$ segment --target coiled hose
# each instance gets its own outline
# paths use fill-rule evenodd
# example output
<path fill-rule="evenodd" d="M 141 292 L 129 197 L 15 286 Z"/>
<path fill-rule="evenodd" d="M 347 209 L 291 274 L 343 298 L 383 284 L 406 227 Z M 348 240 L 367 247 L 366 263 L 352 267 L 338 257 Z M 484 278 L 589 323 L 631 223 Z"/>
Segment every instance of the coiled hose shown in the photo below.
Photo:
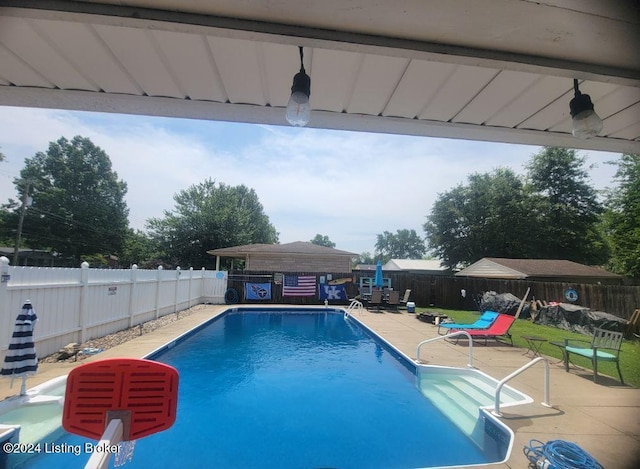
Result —
<path fill-rule="evenodd" d="M 523 450 L 525 455 L 530 462 L 530 467 L 540 469 L 603 469 L 603 466 L 598 463 L 592 456 L 574 443 L 561 440 L 552 440 L 544 444 L 540 441 L 536 440 L 529 440 L 529 446 L 525 446 Z"/>
<path fill-rule="evenodd" d="M 225 304 L 234 304 L 238 303 L 239 299 L 239 294 L 237 290 L 233 288 L 230 288 L 226 290 L 224 298 L 225 300 Z"/>

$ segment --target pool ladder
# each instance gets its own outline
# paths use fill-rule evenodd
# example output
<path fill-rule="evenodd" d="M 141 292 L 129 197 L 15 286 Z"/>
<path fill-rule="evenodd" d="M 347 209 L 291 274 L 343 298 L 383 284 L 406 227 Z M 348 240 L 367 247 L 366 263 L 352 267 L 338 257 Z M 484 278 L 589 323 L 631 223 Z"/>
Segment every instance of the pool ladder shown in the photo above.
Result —
<path fill-rule="evenodd" d="M 357 310 L 361 312 L 364 308 L 363 304 L 359 301 L 355 299 L 353 299 L 348 307 L 346 308 L 345 313 L 345 318 L 349 316 L 354 310 Z"/>
<path fill-rule="evenodd" d="M 551 408 L 553 407 L 549 402 L 549 367 L 548 360 L 543 357 L 537 357 L 501 380 L 497 385 L 496 390 L 494 404 L 494 410 L 490 412 L 495 416 L 502 417 L 500 410 L 500 393 L 503 387 L 508 381 L 517 376 L 529 368 L 541 361 L 543 362 L 545 367 L 544 380 L 544 396 L 541 405 Z"/>
<path fill-rule="evenodd" d="M 545 367 L 544 380 L 544 396 L 541 405 L 551 408 L 553 407 L 549 402 L 549 367 L 548 360 L 543 357 L 537 357 L 501 380 L 496 387 L 494 402 L 494 410 L 490 412 L 495 416 L 502 417 L 500 410 L 500 394 L 503 387 L 506 383 L 526 370 L 539 362 L 543 362 Z M 455 332 L 423 341 L 418 344 L 416 352 L 416 362 L 421 363 L 420 354 L 420 350 L 423 345 L 432 342 L 461 335 L 467 336 L 469 345 L 469 356 L 468 367 L 473 368 L 473 341 L 471 335 L 464 331 Z"/>
<path fill-rule="evenodd" d="M 468 338 L 468 354 L 469 358 L 467 367 L 473 368 L 473 341 L 471 336 L 468 332 L 464 331 L 457 331 L 441 336 L 430 339 L 425 340 L 419 343 L 417 347 L 416 354 L 416 361 L 421 363 L 420 354 L 420 350 L 422 346 L 428 343 L 453 337 L 464 335 Z"/>

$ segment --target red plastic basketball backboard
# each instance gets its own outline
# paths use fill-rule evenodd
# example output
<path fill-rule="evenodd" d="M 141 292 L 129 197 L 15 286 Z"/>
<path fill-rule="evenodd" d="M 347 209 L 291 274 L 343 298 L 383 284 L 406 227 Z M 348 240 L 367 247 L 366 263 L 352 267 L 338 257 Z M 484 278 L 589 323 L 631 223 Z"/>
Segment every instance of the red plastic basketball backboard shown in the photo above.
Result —
<path fill-rule="evenodd" d="M 62 423 L 65 430 L 71 433 L 97 440 L 101 438 L 109 421 L 115 418 L 123 419 L 124 427 L 123 440 L 128 441 L 138 439 L 169 428 L 175 423 L 177 406 L 179 377 L 176 369 L 168 365 L 146 359 L 114 358 L 83 364 L 72 370 L 68 376 L 65 397 Z"/>

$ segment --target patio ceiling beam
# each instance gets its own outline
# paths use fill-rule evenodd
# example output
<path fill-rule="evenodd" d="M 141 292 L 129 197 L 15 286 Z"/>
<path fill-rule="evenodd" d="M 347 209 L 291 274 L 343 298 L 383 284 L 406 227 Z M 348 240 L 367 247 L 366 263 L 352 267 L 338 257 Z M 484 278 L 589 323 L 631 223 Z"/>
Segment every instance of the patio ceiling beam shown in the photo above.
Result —
<path fill-rule="evenodd" d="M 0 87 L 0 101 L 3 105 L 120 113 L 136 115 L 152 115 L 169 117 L 280 125 L 287 125 L 282 108 L 263 106 L 187 100 L 174 98 L 122 95 L 70 90 L 57 90 L 34 88 Z M 435 137 L 536 145 L 542 145 L 541 134 L 545 135 L 545 145 L 591 150 L 633 153 L 640 153 L 640 141 L 635 141 L 598 137 L 585 140 L 577 139 L 569 134 L 467 124 L 342 113 L 314 110 L 312 121 L 306 126 L 323 129 L 348 130 L 406 135 Z"/>

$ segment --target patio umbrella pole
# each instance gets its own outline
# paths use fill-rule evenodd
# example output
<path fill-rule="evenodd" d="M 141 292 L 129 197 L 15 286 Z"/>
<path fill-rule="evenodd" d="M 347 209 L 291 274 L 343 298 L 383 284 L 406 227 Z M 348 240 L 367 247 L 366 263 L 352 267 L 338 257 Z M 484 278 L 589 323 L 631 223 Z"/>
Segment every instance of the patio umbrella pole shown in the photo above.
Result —
<path fill-rule="evenodd" d="M 22 380 L 20 392 L 20 396 L 25 396 L 26 394 L 26 376 L 22 376 Z"/>

